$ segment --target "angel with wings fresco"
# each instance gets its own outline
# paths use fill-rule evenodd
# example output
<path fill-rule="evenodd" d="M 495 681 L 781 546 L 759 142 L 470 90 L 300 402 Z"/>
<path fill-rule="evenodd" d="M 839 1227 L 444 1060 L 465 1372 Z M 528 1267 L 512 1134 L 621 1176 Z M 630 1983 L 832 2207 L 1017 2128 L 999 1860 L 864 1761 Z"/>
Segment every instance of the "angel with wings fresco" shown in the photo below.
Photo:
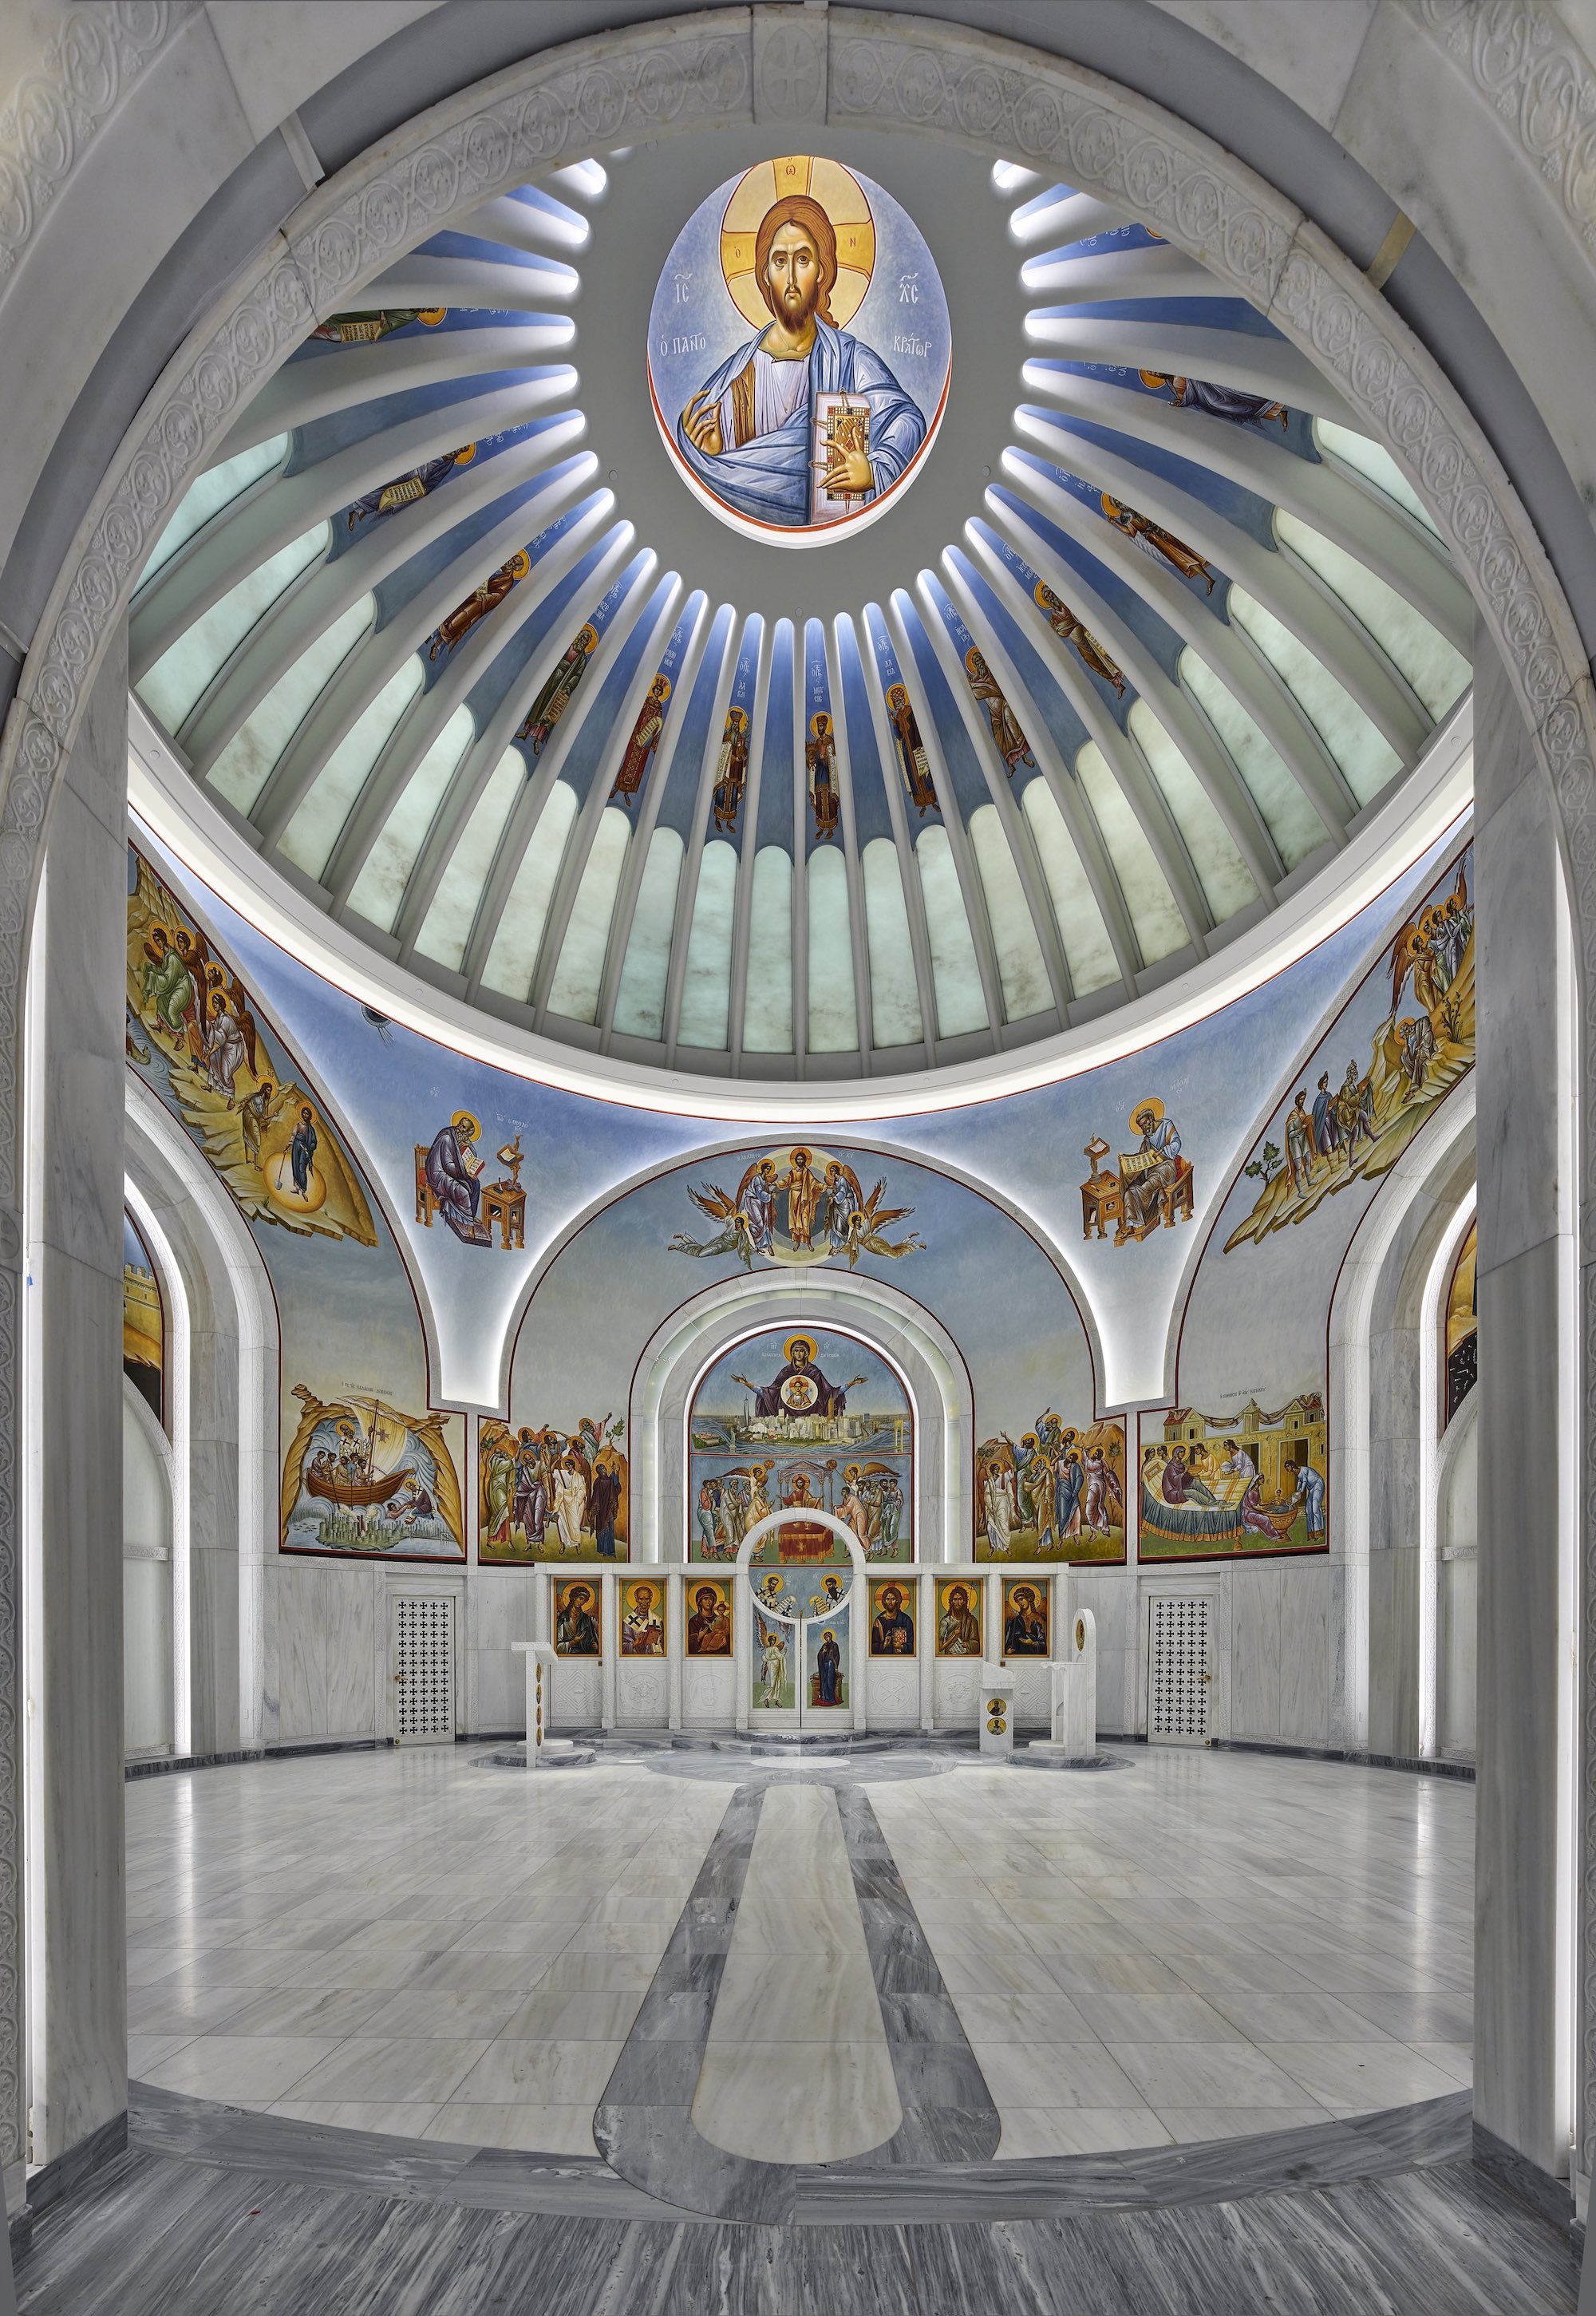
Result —
<path fill-rule="evenodd" d="M 710 1180 L 688 1189 L 691 1202 L 718 1229 L 703 1242 L 680 1231 L 669 1242 L 670 1251 L 702 1258 L 731 1253 L 750 1271 L 756 1257 L 773 1262 L 805 1265 L 843 1257 L 852 1269 L 862 1253 L 896 1260 L 923 1246 L 913 1232 L 896 1241 L 887 1236 L 889 1226 L 914 1211 L 910 1206 L 886 1207 L 887 1183 L 884 1176 L 866 1193 L 855 1171 L 844 1160 L 801 1145 L 762 1155 L 748 1164 L 734 1194 Z"/>

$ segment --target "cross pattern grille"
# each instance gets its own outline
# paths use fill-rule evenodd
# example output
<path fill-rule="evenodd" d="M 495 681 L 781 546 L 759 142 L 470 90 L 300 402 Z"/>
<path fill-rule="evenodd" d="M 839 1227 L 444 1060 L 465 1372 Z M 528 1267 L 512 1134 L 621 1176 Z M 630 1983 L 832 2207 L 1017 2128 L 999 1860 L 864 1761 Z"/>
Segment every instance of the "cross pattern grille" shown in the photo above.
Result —
<path fill-rule="evenodd" d="M 1155 1598 L 1151 1601 L 1148 1733 L 1150 1741 L 1202 1742 L 1208 1737 L 1208 1645 L 1209 1602 L 1205 1599 Z"/>
<path fill-rule="evenodd" d="M 453 1678 L 453 1599 L 446 1595 L 400 1599 L 396 1603 L 397 1635 L 397 1734 L 400 1741 L 452 1740 L 454 1733 Z"/>

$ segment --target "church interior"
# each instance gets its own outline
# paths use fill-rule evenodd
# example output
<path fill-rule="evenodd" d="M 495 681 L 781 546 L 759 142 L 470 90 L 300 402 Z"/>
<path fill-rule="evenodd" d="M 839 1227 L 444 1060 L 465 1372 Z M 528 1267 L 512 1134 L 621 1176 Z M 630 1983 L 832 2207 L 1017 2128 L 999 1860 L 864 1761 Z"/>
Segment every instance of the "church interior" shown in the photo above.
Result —
<path fill-rule="evenodd" d="M 1596 2315 L 1596 1195 L 1585 1082 L 1596 1092 L 1595 6 L 1578 0 L 923 0 L 896 14 L 840 0 L 18 0 L 0 25 L 0 2316 L 933 2313 Z"/>

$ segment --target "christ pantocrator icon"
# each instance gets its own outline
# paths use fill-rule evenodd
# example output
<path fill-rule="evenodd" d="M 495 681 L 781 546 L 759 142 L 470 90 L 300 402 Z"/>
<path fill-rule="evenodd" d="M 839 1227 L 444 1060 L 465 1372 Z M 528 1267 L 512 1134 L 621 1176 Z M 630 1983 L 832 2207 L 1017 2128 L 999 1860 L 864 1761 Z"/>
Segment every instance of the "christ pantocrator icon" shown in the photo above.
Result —
<path fill-rule="evenodd" d="M 926 439 L 926 417 L 875 349 L 834 322 L 829 300 L 839 272 L 835 231 L 823 204 L 808 193 L 789 193 L 773 201 L 759 223 L 753 272 L 771 322 L 720 364 L 683 409 L 677 425 L 677 446 L 689 468 L 718 499 L 753 520 L 789 529 L 847 517 L 883 494 L 906 471 Z"/>

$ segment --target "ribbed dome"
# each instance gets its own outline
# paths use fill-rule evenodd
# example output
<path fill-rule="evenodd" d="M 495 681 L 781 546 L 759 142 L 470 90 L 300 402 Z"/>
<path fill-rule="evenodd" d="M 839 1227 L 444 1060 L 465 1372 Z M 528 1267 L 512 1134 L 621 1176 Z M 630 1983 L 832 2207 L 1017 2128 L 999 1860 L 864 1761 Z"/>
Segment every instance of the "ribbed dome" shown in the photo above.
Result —
<path fill-rule="evenodd" d="M 792 555 L 734 539 L 693 504 L 656 428 L 621 419 L 609 379 L 629 361 L 646 407 L 641 324 L 631 356 L 611 288 L 638 236 L 615 228 L 677 198 L 664 147 L 562 171 L 425 243 L 316 333 L 257 396 L 186 498 L 153 557 L 131 614 L 132 681 L 203 787 L 263 856 L 384 955 L 494 1013 L 568 1045 L 692 1073 L 819 1078 L 933 1067 L 1056 1034 L 1197 962 L 1335 858 L 1357 818 L 1408 769 L 1468 680 L 1469 597 L 1413 493 L 1305 358 L 1193 262 L 1094 199 L 954 153 L 938 156 L 935 200 L 902 193 L 947 280 L 953 351 L 947 421 L 904 508 L 886 507 L 869 539 Z M 987 375 L 1009 381 L 989 410 L 958 409 Z"/>

